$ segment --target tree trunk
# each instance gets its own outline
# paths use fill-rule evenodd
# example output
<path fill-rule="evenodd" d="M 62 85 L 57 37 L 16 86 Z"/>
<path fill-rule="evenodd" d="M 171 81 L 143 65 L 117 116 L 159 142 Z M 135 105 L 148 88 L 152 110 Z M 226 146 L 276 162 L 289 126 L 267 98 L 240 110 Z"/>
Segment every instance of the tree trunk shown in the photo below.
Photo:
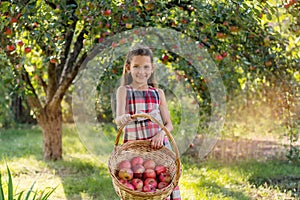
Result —
<path fill-rule="evenodd" d="M 13 112 L 15 122 L 20 123 L 36 124 L 36 120 L 30 115 L 30 109 L 28 104 L 26 101 L 25 102 L 21 96 L 14 94 L 13 94 L 11 98 L 12 102 L 11 103 L 11 108 Z"/>
<path fill-rule="evenodd" d="M 43 156 L 45 160 L 61 160 L 62 158 L 62 114 L 61 107 L 60 107 L 56 110 L 45 109 L 38 118 L 39 124 L 41 126 L 43 133 Z"/>

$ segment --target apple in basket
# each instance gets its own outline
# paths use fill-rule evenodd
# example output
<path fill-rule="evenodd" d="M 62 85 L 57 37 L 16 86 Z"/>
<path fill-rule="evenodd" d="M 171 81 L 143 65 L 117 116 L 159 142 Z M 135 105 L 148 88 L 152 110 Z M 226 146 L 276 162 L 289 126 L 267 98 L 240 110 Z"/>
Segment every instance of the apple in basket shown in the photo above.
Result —
<path fill-rule="evenodd" d="M 138 164 L 132 167 L 132 168 L 134 175 L 135 178 L 142 178 L 143 174 L 145 171 L 145 169 L 143 165 L 142 164 Z"/>
<path fill-rule="evenodd" d="M 127 168 L 130 169 L 131 168 L 131 164 L 130 161 L 126 160 L 121 160 L 123 161 L 119 162 L 118 167 L 119 170 L 123 168 Z"/>
<path fill-rule="evenodd" d="M 133 177 L 133 171 L 130 169 L 126 168 L 122 168 L 118 173 L 119 178 L 120 178 L 124 180 L 131 180 Z"/>
<path fill-rule="evenodd" d="M 133 157 L 130 162 L 131 162 L 131 166 L 133 167 L 138 164 L 141 165 L 143 164 L 144 160 L 142 157 L 136 156 L 137 157 Z"/>
<path fill-rule="evenodd" d="M 143 175 L 144 175 L 144 179 L 151 178 L 156 178 L 156 174 L 154 170 L 152 169 L 145 169 L 145 171 Z"/>
<path fill-rule="evenodd" d="M 130 189 L 133 190 L 134 190 L 134 186 L 130 183 L 129 182 L 125 183 L 125 186 Z"/>
<path fill-rule="evenodd" d="M 156 188 L 158 184 L 157 185 L 157 181 L 153 178 L 147 178 L 146 180 L 145 178 L 144 185 L 151 185 L 155 188 Z"/>
<path fill-rule="evenodd" d="M 144 185 L 142 191 L 145 192 L 155 192 L 156 190 L 156 188 L 154 186 L 150 185 Z"/>
<path fill-rule="evenodd" d="M 157 175 L 159 175 L 164 172 L 166 172 L 166 167 L 162 165 L 158 165 L 155 167 L 155 171 Z"/>
<path fill-rule="evenodd" d="M 143 165 L 145 168 L 146 169 L 155 169 L 156 164 L 154 160 L 149 159 L 147 160 L 143 163 Z"/>
<path fill-rule="evenodd" d="M 127 182 L 128 181 L 120 178 L 118 179 L 122 184 L 126 184 Z"/>
<path fill-rule="evenodd" d="M 159 182 L 157 187 L 158 189 L 162 189 L 168 186 L 170 184 L 166 182 Z"/>
<path fill-rule="evenodd" d="M 135 179 L 132 179 L 131 183 L 134 187 L 135 190 L 142 191 L 143 186 L 144 184 L 142 180 L 138 178 L 133 178 Z"/>
<path fill-rule="evenodd" d="M 169 172 L 164 172 L 160 174 L 159 177 L 158 176 L 160 182 L 165 182 L 170 183 L 171 181 L 171 176 Z"/>

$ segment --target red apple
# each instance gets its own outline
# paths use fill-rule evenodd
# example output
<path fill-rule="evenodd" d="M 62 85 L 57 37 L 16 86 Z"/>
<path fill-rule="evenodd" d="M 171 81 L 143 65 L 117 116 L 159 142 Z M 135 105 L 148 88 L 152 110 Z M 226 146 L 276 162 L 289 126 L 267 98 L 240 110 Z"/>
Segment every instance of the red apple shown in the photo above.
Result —
<path fill-rule="evenodd" d="M 26 54 L 31 52 L 31 48 L 30 47 L 26 47 L 24 50 L 24 51 Z"/>
<path fill-rule="evenodd" d="M 142 190 L 142 189 L 144 185 L 143 181 L 142 180 L 138 178 L 134 178 L 131 182 L 131 183 L 134 187 L 135 190 Z"/>
<path fill-rule="evenodd" d="M 149 178 L 156 178 L 156 174 L 154 170 L 155 169 L 146 169 L 144 173 L 144 179 Z"/>
<path fill-rule="evenodd" d="M 145 173 L 145 168 L 142 166 L 144 165 L 138 164 L 132 167 L 132 168 L 134 175 L 135 178 L 142 178 L 144 171 Z"/>
<path fill-rule="evenodd" d="M 24 41 L 20 40 L 18 42 L 17 40 L 17 45 L 21 47 L 25 44 L 22 42 Z"/>
<path fill-rule="evenodd" d="M 152 185 L 155 189 L 157 186 L 157 180 L 156 182 L 155 178 L 146 178 L 144 182 L 144 185 Z"/>
<path fill-rule="evenodd" d="M 223 59 L 222 55 L 218 55 L 214 57 L 216 58 L 215 59 L 219 61 L 221 61 Z"/>
<path fill-rule="evenodd" d="M 134 190 L 134 186 L 128 182 L 124 184 L 126 187 L 132 190 Z"/>
<path fill-rule="evenodd" d="M 127 182 L 127 180 L 122 179 L 118 179 L 122 184 L 126 184 Z"/>
<path fill-rule="evenodd" d="M 136 156 L 138 157 L 133 157 L 130 162 L 131 162 L 131 165 L 134 166 L 138 164 L 142 165 L 144 161 L 145 160 L 141 157 L 140 157 Z"/>
<path fill-rule="evenodd" d="M 133 177 L 133 171 L 130 169 L 126 168 L 122 168 L 118 173 L 119 178 L 120 178 L 124 180 L 131 180 Z"/>
<path fill-rule="evenodd" d="M 19 20 L 17 18 L 13 17 L 10 19 L 11 24 L 12 23 L 15 23 Z"/>
<path fill-rule="evenodd" d="M 15 50 L 15 46 L 13 45 L 7 45 L 6 48 L 8 51 L 14 51 Z"/>
<path fill-rule="evenodd" d="M 162 189 L 168 186 L 170 184 L 166 182 L 159 182 L 157 187 L 158 189 Z"/>
<path fill-rule="evenodd" d="M 227 57 L 227 52 L 224 52 L 220 55 L 222 55 L 222 57 Z"/>
<path fill-rule="evenodd" d="M 144 185 L 142 191 L 145 192 L 155 192 L 155 188 L 151 185 Z"/>
<path fill-rule="evenodd" d="M 130 169 L 131 168 L 131 164 L 130 161 L 126 160 L 122 160 L 118 165 L 118 169 L 126 168 Z"/>
<path fill-rule="evenodd" d="M 109 9 L 110 10 L 105 10 L 102 12 L 104 16 L 110 16 L 111 14 L 111 10 Z"/>
<path fill-rule="evenodd" d="M 155 167 L 155 171 L 157 175 L 159 175 L 163 172 L 166 172 L 166 167 L 162 165 L 158 165 Z"/>
<path fill-rule="evenodd" d="M 118 43 L 117 42 L 113 42 L 112 44 L 112 48 L 116 48 L 118 45 Z"/>
<path fill-rule="evenodd" d="M 216 36 L 217 38 L 224 39 L 226 36 L 227 35 L 221 32 L 217 32 Z"/>
<path fill-rule="evenodd" d="M 4 32 L 5 35 L 9 35 L 12 34 L 12 30 L 10 28 L 6 28 Z"/>
<path fill-rule="evenodd" d="M 171 181 L 171 177 L 170 173 L 166 172 L 162 173 L 159 175 L 159 181 L 161 182 L 165 182 L 170 183 Z"/>
<path fill-rule="evenodd" d="M 156 164 L 155 161 L 154 161 L 150 159 L 146 160 L 143 164 L 143 165 L 145 168 L 146 169 L 155 169 Z"/>
<path fill-rule="evenodd" d="M 56 58 L 51 58 L 50 61 L 51 63 L 55 64 L 57 62 Z"/>

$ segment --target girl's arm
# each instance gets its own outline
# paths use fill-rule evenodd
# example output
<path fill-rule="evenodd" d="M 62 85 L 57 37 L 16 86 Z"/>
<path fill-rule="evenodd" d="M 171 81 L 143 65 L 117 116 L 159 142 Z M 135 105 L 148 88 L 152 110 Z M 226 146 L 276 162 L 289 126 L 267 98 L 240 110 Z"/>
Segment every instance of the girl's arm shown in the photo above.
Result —
<path fill-rule="evenodd" d="M 126 109 L 126 88 L 125 86 L 121 86 L 117 89 L 116 98 L 116 117 L 115 121 L 118 126 L 122 125 L 123 124 L 127 123 L 132 120 L 130 115 L 125 113 Z"/>
<path fill-rule="evenodd" d="M 170 131 L 174 130 L 173 129 L 172 123 L 170 118 L 170 114 L 167 107 L 167 104 L 164 92 L 162 91 L 164 90 L 159 89 L 158 92 L 159 92 L 160 102 L 160 113 L 164 124 L 163 125 Z M 154 149 L 157 149 L 163 146 L 164 137 L 165 135 L 164 131 L 159 131 L 151 140 L 151 144 Z"/>

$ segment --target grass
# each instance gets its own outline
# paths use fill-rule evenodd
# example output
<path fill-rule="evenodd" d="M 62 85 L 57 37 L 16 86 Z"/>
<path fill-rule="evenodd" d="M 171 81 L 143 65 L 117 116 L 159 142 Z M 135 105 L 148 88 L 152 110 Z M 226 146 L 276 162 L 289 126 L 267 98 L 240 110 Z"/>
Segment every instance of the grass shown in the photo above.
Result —
<path fill-rule="evenodd" d="M 76 132 L 75 128 L 71 125 L 65 125 L 63 132 L 63 160 L 54 162 L 50 161 L 44 161 L 42 158 L 42 133 L 38 127 L 21 127 L 0 132 L 0 169 L 3 183 L 7 175 L 6 164 L 9 166 L 14 182 L 16 192 L 29 189 L 35 181 L 35 190 L 45 190 L 45 188 L 53 188 L 57 187 L 49 199 L 60 200 L 80 200 L 84 199 L 107 200 L 119 199 L 114 191 L 107 167 L 107 164 L 89 153 L 81 142 Z M 179 183 L 183 200 L 239 200 L 262 199 L 298 199 L 300 183 L 300 166 L 294 165 L 285 161 L 277 161 L 277 160 L 265 162 L 251 161 L 241 161 L 229 163 L 221 162 L 212 159 L 197 163 L 186 158 L 182 158 L 183 168 L 182 176 Z M 4 187 L 4 193 L 8 189 Z"/>

